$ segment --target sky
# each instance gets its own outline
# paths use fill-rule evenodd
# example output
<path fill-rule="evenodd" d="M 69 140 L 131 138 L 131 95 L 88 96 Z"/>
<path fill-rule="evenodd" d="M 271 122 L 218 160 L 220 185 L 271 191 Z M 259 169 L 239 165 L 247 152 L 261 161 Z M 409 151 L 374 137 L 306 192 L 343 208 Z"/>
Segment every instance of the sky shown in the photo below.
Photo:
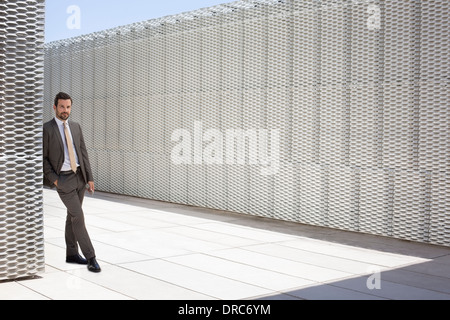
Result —
<path fill-rule="evenodd" d="M 137 22 L 153 19 L 209 7 L 216 5 L 233 2 L 235 0 L 46 0 L 45 5 L 46 10 L 45 19 L 45 43 L 75 37 L 81 35 L 104 30 Z"/>

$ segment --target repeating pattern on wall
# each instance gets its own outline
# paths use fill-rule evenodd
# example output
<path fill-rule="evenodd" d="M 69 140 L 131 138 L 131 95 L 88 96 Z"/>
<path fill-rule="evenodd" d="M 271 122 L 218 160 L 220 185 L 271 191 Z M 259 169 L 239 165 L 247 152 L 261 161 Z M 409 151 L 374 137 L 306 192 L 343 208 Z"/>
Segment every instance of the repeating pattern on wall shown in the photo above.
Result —
<path fill-rule="evenodd" d="M 447 18 L 450 2 L 445 0 L 416 1 L 302 0 L 295 1 L 247 0 L 143 22 L 47 44 L 45 58 L 45 119 L 52 116 L 52 99 L 59 90 L 69 92 L 74 98 L 73 119 L 82 123 L 93 165 L 98 188 L 103 191 L 243 213 L 309 224 L 450 246 L 449 183 L 450 22 Z M 262 174 L 264 168 L 273 164 L 277 166 L 271 174 Z M 272 161 L 262 161 L 261 153 L 269 157 Z M 262 153 L 254 152 L 254 144 Z"/>
<path fill-rule="evenodd" d="M 44 270 L 43 206 L 42 191 L 42 136 L 44 57 L 44 0 L 30 1 L 0 1 L 0 280 L 33 276 Z"/>

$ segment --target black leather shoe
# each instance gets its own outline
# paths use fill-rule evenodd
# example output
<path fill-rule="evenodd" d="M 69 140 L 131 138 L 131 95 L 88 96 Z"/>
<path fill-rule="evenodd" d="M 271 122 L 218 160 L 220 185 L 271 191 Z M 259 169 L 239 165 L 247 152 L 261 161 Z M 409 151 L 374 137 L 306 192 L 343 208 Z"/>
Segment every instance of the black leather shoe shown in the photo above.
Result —
<path fill-rule="evenodd" d="M 101 269 L 95 258 L 94 256 L 94 258 L 90 258 L 88 261 L 88 265 L 87 267 L 89 271 L 94 272 L 100 272 L 101 270 Z"/>
<path fill-rule="evenodd" d="M 69 263 L 86 264 L 88 264 L 88 261 L 84 258 L 78 254 L 70 256 L 68 256 L 66 258 L 66 262 Z"/>

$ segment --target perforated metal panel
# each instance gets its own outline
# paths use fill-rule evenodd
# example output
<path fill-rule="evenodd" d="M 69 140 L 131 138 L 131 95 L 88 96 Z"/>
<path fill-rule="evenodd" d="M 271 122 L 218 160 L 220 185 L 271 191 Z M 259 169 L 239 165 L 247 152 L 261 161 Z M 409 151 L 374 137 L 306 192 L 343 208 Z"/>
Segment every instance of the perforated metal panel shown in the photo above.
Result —
<path fill-rule="evenodd" d="M 44 270 L 43 211 L 42 186 L 42 122 L 44 42 L 44 1 L 0 1 L 0 197 L 0 280 L 21 278 L 35 275 Z"/>
<path fill-rule="evenodd" d="M 447 18 L 450 6 L 447 0 L 414 1 L 398 0 L 284 0 L 243 0 L 186 13 L 137 23 L 97 33 L 51 43 L 46 46 L 45 98 L 47 102 L 57 91 L 68 91 L 75 98 L 73 115 L 83 124 L 90 153 L 95 159 L 95 177 L 100 190 L 192 205 L 208 207 L 297 222 L 438 244 L 450 245 L 449 191 L 449 124 L 450 24 Z M 244 149 L 245 162 L 240 161 L 235 140 L 227 138 L 228 131 L 237 129 L 250 141 L 255 131 L 277 157 L 278 165 L 274 174 L 263 175 L 264 163 L 249 145 Z M 188 161 L 176 165 L 170 153 L 182 140 L 189 142 L 184 151 Z M 188 135 L 177 141 L 172 140 L 172 134 L 181 128 Z M 63 70 L 72 77 L 63 80 L 57 70 Z M 49 119 L 52 115 L 50 106 L 45 117 Z"/>

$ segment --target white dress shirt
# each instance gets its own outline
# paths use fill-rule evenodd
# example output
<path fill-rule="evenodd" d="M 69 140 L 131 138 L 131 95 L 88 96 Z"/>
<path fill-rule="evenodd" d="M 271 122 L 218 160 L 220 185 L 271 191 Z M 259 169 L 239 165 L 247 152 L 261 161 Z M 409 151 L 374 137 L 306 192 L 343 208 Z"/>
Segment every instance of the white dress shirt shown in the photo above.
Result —
<path fill-rule="evenodd" d="M 70 171 L 71 169 L 70 161 L 67 144 L 65 137 L 64 128 L 64 122 L 59 119 L 55 117 L 56 122 L 58 126 L 60 132 L 64 147 L 64 162 L 61 171 Z M 76 144 L 72 143 L 73 145 L 74 153 L 77 166 L 80 166 L 77 154 L 75 149 L 75 145 Z M 72 136 L 70 129 L 70 125 L 68 120 L 66 120 L 70 136 L 73 137 Z M 72 138 L 72 142 L 73 142 L 73 138 Z"/>

